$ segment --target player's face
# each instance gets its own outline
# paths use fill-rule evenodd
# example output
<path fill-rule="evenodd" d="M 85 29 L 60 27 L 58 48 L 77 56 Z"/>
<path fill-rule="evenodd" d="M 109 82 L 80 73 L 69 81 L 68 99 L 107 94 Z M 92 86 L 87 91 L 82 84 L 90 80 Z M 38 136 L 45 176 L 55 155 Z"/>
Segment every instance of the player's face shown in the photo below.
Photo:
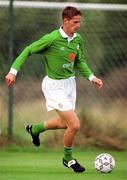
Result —
<path fill-rule="evenodd" d="M 69 20 L 65 18 L 64 20 L 64 24 L 66 28 L 66 30 L 72 34 L 76 32 L 77 32 L 77 31 L 80 27 L 81 16 L 80 15 L 76 15 L 78 16 L 75 16 L 71 19 Z"/>

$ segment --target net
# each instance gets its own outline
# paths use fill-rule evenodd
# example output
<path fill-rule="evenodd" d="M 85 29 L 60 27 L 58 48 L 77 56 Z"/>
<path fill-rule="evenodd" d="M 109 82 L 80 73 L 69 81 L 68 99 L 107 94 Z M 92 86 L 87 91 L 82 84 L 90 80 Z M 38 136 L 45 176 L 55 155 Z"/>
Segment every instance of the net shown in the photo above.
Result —
<path fill-rule="evenodd" d="M 127 70 L 127 5 L 103 4 L 67 3 L 30 2 L 14 1 L 14 8 L 14 56 L 17 57 L 24 47 L 52 30 L 59 28 L 62 23 L 61 18 L 61 9 L 67 5 L 72 5 L 78 7 L 82 10 L 82 22 L 80 32 L 84 40 L 86 58 L 89 65 L 93 72 L 104 81 L 104 90 L 98 91 L 88 82 L 81 77 L 77 77 L 78 98 L 77 105 L 79 109 L 81 108 L 88 113 L 94 112 L 98 114 L 100 109 L 101 113 L 100 118 L 103 118 L 103 113 L 106 116 L 107 111 L 112 107 L 115 111 L 115 118 L 119 118 L 118 114 L 120 114 L 120 109 L 126 107 L 127 89 L 126 81 L 127 77 L 126 68 Z M 39 55 L 34 55 L 29 58 L 22 68 L 18 76 L 18 78 L 14 88 L 14 120 L 20 119 L 21 125 L 19 129 L 20 130 L 23 121 L 27 122 L 29 118 L 31 121 L 36 120 L 40 121 L 44 112 L 45 115 L 45 106 L 42 105 L 44 101 L 41 89 L 41 79 L 45 76 L 44 59 Z M 0 49 L 1 77 L 4 77 L 10 67 L 8 55 L 8 8 L 9 1 L 0 1 L 0 20 L 2 24 L 0 27 Z M 1 79 L 0 98 L 2 104 L 1 107 L 5 109 L 7 99 L 4 98 L 7 92 L 2 80 Z M 7 111 L 3 110 L 1 114 L 3 122 L 7 115 Z"/>

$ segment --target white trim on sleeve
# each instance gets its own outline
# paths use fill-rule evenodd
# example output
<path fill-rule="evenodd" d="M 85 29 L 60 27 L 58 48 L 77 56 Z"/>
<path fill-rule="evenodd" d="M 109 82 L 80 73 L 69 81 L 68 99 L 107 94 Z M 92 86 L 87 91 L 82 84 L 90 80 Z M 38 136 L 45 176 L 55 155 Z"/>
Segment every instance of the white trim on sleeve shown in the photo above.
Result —
<path fill-rule="evenodd" d="M 10 73 L 15 75 L 16 76 L 18 72 L 16 69 L 12 68 L 11 68 L 9 72 Z"/>
<path fill-rule="evenodd" d="M 93 75 L 95 74 L 91 74 L 88 79 L 90 80 L 88 81 L 91 81 L 95 78 L 97 77 Z"/>

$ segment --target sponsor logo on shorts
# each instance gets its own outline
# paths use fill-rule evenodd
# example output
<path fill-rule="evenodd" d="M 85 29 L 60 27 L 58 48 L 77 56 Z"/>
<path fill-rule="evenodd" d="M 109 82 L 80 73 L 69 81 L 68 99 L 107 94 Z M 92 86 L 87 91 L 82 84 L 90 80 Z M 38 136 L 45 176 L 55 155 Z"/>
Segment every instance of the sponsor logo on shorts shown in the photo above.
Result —
<path fill-rule="evenodd" d="M 59 108 L 63 108 L 63 104 L 59 103 L 58 106 Z"/>

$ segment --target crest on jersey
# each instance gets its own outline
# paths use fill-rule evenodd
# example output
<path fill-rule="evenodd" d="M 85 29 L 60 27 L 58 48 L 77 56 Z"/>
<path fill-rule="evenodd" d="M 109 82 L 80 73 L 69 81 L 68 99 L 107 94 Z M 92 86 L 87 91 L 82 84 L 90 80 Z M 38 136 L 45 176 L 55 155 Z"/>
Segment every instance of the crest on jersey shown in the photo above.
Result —
<path fill-rule="evenodd" d="M 73 52 L 69 54 L 69 60 L 74 61 L 76 56 Z"/>

